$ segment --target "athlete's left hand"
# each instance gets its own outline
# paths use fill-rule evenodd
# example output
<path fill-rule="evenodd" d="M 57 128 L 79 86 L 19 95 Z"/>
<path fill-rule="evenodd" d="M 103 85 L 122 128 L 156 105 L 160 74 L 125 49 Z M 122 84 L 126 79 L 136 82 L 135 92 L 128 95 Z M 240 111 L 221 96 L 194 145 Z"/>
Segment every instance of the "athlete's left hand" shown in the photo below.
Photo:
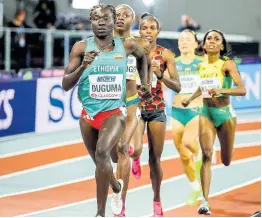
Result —
<path fill-rule="evenodd" d="M 161 77 L 162 73 L 159 68 L 157 62 L 156 62 L 153 60 L 151 64 L 152 68 L 152 70 L 157 77 Z"/>
<path fill-rule="evenodd" d="M 222 90 L 220 89 L 211 89 L 209 90 L 208 91 L 209 95 L 211 95 L 213 97 L 218 97 L 222 92 Z"/>

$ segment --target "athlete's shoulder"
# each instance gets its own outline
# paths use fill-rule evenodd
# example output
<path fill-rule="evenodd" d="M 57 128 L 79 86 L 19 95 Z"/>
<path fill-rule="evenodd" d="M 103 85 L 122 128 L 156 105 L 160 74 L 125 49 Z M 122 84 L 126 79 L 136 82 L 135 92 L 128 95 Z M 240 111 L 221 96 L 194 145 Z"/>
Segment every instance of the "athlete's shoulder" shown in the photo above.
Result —
<path fill-rule="evenodd" d="M 124 42 L 124 46 L 126 49 L 130 49 L 130 50 L 134 49 L 137 45 L 138 44 L 134 38 L 129 37 L 127 38 L 126 38 Z"/>
<path fill-rule="evenodd" d="M 72 48 L 72 52 L 80 53 L 84 53 L 87 47 L 87 43 L 88 44 L 86 39 L 83 40 L 79 41 L 78 41 L 74 44 Z"/>
<path fill-rule="evenodd" d="M 176 63 L 180 63 L 181 61 L 181 56 L 179 56 L 175 58 Z"/>
<path fill-rule="evenodd" d="M 168 49 L 158 44 L 157 43 L 156 50 L 158 52 L 163 52 L 167 50 L 168 50 Z"/>
<path fill-rule="evenodd" d="M 205 69 L 208 64 L 208 62 L 209 61 L 205 60 L 201 62 L 197 65 L 198 70 Z"/>
<path fill-rule="evenodd" d="M 205 57 L 196 55 L 195 58 L 196 61 L 200 62 L 204 62 L 206 60 Z"/>
<path fill-rule="evenodd" d="M 174 53 L 170 50 L 166 48 L 163 47 L 164 49 L 161 54 L 163 58 L 163 60 L 168 61 L 175 61 L 175 57 Z"/>
<path fill-rule="evenodd" d="M 141 37 L 135 36 L 134 37 L 134 38 L 138 44 L 138 45 L 144 49 L 145 54 L 149 54 L 150 52 L 151 47 L 150 42 L 146 39 Z"/>
<path fill-rule="evenodd" d="M 231 59 L 226 59 L 228 60 L 223 60 L 222 68 L 227 69 L 236 68 L 237 67 L 235 61 Z"/>
<path fill-rule="evenodd" d="M 224 60 L 223 58 L 219 58 L 219 60 L 214 64 L 219 67 L 223 67 L 224 66 L 226 62 L 231 61 L 232 60 Z"/>

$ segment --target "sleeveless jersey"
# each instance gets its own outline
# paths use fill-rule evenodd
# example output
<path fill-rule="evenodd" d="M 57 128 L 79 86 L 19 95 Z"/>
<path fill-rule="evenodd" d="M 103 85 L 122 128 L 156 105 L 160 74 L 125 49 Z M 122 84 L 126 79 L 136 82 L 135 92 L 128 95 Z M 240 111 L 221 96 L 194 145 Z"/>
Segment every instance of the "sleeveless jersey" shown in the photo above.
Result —
<path fill-rule="evenodd" d="M 202 57 L 196 56 L 195 57 L 190 64 L 184 64 L 181 59 L 181 56 L 180 56 L 176 58 L 176 64 L 177 72 L 179 76 L 181 85 L 181 92 L 180 90 L 179 94 L 191 94 L 195 92 L 198 88 L 200 84 L 200 77 L 199 73 L 198 68 L 197 68 L 200 63 L 204 61 L 204 60 Z"/>
<path fill-rule="evenodd" d="M 125 106 L 126 100 L 126 73 L 127 59 L 125 49 L 122 40 L 118 38 L 114 38 L 115 45 L 113 51 L 109 52 L 103 52 L 101 51 L 87 69 L 85 69 L 80 78 L 78 89 L 78 95 L 83 107 L 86 111 L 89 116 L 93 117 L 100 112 L 112 110 L 120 107 Z M 99 50 L 95 42 L 94 37 L 87 38 L 87 44 L 86 51 Z"/>
<path fill-rule="evenodd" d="M 224 66 L 225 61 L 221 59 L 220 59 L 214 63 L 210 64 L 206 61 L 200 64 L 199 72 L 200 76 L 200 87 L 204 98 L 211 98 L 211 97 L 208 92 L 208 89 L 214 89 L 231 88 L 232 86 L 232 79 L 230 76 L 224 75 L 224 73 L 222 70 L 223 64 Z M 224 95 L 221 94 L 219 97 Z"/>
<path fill-rule="evenodd" d="M 157 79 L 156 75 L 152 72 L 148 72 L 151 73 L 153 73 L 152 80 L 152 87 L 151 91 L 153 99 L 153 102 L 150 104 L 146 104 L 146 103 L 141 96 L 142 96 L 142 94 L 139 90 L 138 92 L 141 99 L 141 104 L 142 110 L 150 111 L 151 110 L 164 110 L 165 106 L 165 102 L 164 101 L 162 88 L 161 81 Z M 166 69 L 166 63 L 163 59 L 163 52 L 166 48 L 163 47 L 159 45 L 158 44 L 152 60 L 153 61 L 157 62 L 159 68 L 163 73 Z M 137 81 L 137 85 L 141 85 L 140 79 L 138 76 Z"/>

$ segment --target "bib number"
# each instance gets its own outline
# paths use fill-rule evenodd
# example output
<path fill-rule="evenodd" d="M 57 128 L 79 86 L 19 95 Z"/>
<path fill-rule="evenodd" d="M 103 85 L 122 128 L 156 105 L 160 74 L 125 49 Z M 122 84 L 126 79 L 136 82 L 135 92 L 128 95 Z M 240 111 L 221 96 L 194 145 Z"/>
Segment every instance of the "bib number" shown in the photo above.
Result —
<path fill-rule="evenodd" d="M 90 93 L 90 97 L 96 99 L 121 99 L 123 91 L 123 75 L 121 74 L 99 74 L 97 75 L 89 75 L 90 89 L 89 88 Z"/>
<path fill-rule="evenodd" d="M 136 62 L 136 58 L 131 56 L 131 58 L 129 55 L 127 63 L 126 75 L 126 79 L 133 80 L 134 80 L 136 75 L 137 69 Z"/>
<path fill-rule="evenodd" d="M 157 86 L 157 81 L 158 81 L 157 77 L 154 73 L 153 71 L 152 84 L 152 88 L 156 88 Z M 160 69 L 160 61 L 155 59 L 154 57 L 152 60 L 152 62 L 156 62 L 159 69 Z"/>
<path fill-rule="evenodd" d="M 205 79 L 201 79 L 201 86 L 202 94 L 204 98 L 212 98 L 212 97 L 208 92 L 208 90 L 213 89 L 219 89 L 220 87 L 220 78 L 203 78 Z"/>
<path fill-rule="evenodd" d="M 196 91 L 200 84 L 200 77 L 195 75 L 190 75 L 192 76 L 180 76 L 181 86 L 182 90 L 181 88 L 180 94 L 194 93 Z"/>
<path fill-rule="evenodd" d="M 152 84 L 152 88 L 156 88 L 158 79 L 157 78 L 155 74 L 153 72 Z"/>

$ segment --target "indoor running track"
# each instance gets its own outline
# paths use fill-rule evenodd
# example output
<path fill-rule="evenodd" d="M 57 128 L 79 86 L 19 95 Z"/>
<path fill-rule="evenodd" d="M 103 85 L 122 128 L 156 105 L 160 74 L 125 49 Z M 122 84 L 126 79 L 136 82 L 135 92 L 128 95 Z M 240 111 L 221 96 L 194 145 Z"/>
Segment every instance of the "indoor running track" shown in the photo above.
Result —
<path fill-rule="evenodd" d="M 18 136 L 0 138 L 0 216 L 69 217 L 95 216 L 96 211 L 96 188 L 94 176 L 95 167 L 81 140 L 79 129 L 75 129 L 47 134 L 26 134 Z M 212 216 L 250 216 L 256 211 L 261 209 L 261 133 L 260 110 L 237 111 L 238 120 L 233 161 L 229 167 L 224 167 L 221 163 L 218 142 L 216 143 L 218 162 L 212 169 L 212 180 L 210 201 L 212 208 Z M 171 139 L 170 127 L 166 134 L 166 141 L 162 157 L 163 179 L 161 191 L 163 208 L 166 216 L 197 216 L 197 206 L 186 207 L 184 203 L 190 192 L 189 183 L 185 176 L 176 150 Z M 152 216 L 152 189 L 150 184 L 149 169 L 147 164 L 148 154 L 147 140 L 144 136 L 144 150 L 141 158 L 142 164 L 142 178 L 137 180 L 131 176 L 126 205 L 126 216 Z M 106 216 L 112 216 L 110 209 L 110 196 L 108 197 Z"/>

